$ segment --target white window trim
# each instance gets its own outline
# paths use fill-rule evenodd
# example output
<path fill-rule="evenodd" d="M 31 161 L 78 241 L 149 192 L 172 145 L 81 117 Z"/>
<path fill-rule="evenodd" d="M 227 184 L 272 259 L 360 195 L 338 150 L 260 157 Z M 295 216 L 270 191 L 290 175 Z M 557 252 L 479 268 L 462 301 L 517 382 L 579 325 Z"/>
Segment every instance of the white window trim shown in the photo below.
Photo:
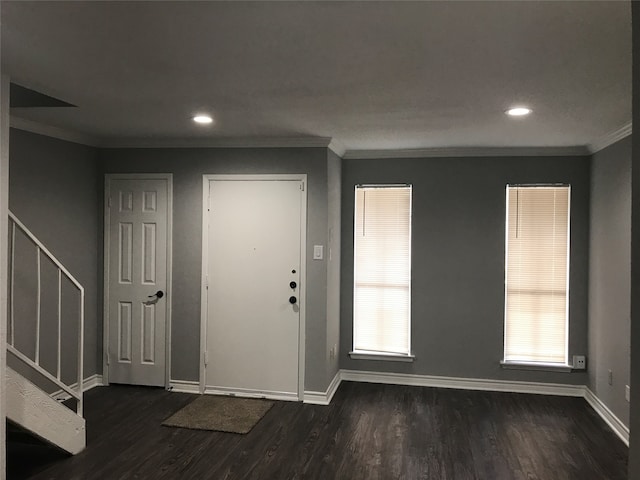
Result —
<path fill-rule="evenodd" d="M 503 369 L 524 370 L 541 371 L 554 372 L 571 373 L 573 370 L 573 366 L 568 364 L 556 363 L 531 362 L 517 361 L 504 361 L 504 360 L 499 363 Z"/>
<path fill-rule="evenodd" d="M 568 198 L 568 210 L 567 247 L 568 248 L 566 269 L 567 273 L 566 293 L 567 297 L 565 319 L 565 330 L 566 334 L 565 343 L 565 363 L 550 363 L 519 360 L 505 360 L 506 347 L 507 343 L 507 328 L 506 319 L 507 305 L 506 298 L 507 276 L 507 266 L 509 239 L 508 226 L 508 218 L 506 218 L 505 231 L 505 298 L 503 322 L 503 346 L 502 359 L 500 362 L 502 368 L 508 369 L 571 372 L 574 366 L 569 363 L 569 349 L 570 327 L 569 317 L 570 303 L 570 275 L 571 253 L 571 211 L 572 189 L 570 184 L 566 183 L 551 183 L 545 184 L 541 183 L 539 184 L 507 184 L 505 191 L 505 205 L 509 205 L 509 187 L 525 186 L 536 187 L 568 187 L 569 191 Z"/>
<path fill-rule="evenodd" d="M 375 188 L 392 188 L 407 187 L 410 189 L 409 212 L 409 233 L 410 251 L 409 256 L 410 260 L 409 273 L 409 296 L 408 303 L 409 315 L 407 329 L 408 327 L 408 353 L 388 352 L 383 352 L 364 350 L 352 350 L 349 354 L 352 359 L 412 362 L 415 357 L 411 354 L 412 345 L 411 344 L 412 319 L 411 310 L 411 294 L 412 288 L 411 283 L 411 272 L 412 226 L 413 193 L 411 184 L 357 184 L 354 189 L 354 199 L 356 203 L 358 188 L 374 187 Z M 355 206 L 357 203 L 354 206 L 354 262 L 353 266 L 354 272 L 354 289 L 353 294 L 355 303 L 355 283 L 357 266 L 355 261 L 356 255 L 356 248 L 355 235 L 356 221 Z M 354 347 L 355 337 L 355 313 L 353 317 L 352 333 L 354 336 L 352 339 L 352 347 Z"/>
<path fill-rule="evenodd" d="M 371 360 L 382 361 L 405 362 L 412 362 L 415 360 L 415 356 L 411 354 L 389 353 L 383 352 L 350 351 L 349 354 L 350 358 L 356 360 Z"/>

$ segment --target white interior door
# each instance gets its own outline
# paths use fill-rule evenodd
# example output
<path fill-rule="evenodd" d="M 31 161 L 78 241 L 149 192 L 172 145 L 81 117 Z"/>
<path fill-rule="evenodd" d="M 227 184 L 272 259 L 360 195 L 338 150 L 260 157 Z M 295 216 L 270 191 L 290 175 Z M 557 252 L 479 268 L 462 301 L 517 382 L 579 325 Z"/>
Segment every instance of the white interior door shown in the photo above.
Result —
<path fill-rule="evenodd" d="M 105 227 L 107 259 L 105 282 L 107 328 L 105 332 L 109 382 L 141 385 L 164 386 L 166 382 L 166 339 L 168 311 L 167 280 L 168 268 L 168 230 L 170 214 L 168 206 L 171 179 L 165 178 L 107 178 L 107 221 Z"/>
<path fill-rule="evenodd" d="M 244 180 L 239 175 L 237 179 L 209 180 L 209 199 L 208 224 L 205 275 L 207 279 L 205 377 L 207 391 L 229 392 L 278 398 L 298 398 L 299 368 L 301 263 L 301 248 L 303 208 L 305 201 L 304 183 L 300 180 Z"/>

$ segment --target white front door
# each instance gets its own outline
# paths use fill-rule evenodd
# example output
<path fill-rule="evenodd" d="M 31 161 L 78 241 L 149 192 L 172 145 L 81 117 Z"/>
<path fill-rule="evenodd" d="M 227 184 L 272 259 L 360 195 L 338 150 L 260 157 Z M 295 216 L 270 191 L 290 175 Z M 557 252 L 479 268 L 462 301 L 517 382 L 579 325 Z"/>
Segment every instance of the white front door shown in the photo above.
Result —
<path fill-rule="evenodd" d="M 140 385 L 161 386 L 166 385 L 166 341 L 168 310 L 168 276 L 170 208 L 169 204 L 171 177 L 132 175 L 128 178 L 107 175 L 106 185 L 105 264 L 105 346 L 107 350 L 107 371 L 108 382 Z"/>
<path fill-rule="evenodd" d="M 265 179 L 261 177 L 252 180 L 240 175 L 236 178 L 208 179 L 208 209 L 205 213 L 205 261 L 206 305 L 205 386 L 207 391 L 288 399 L 299 399 L 299 370 L 301 302 L 302 273 L 301 246 L 306 220 L 306 194 L 303 180 Z"/>

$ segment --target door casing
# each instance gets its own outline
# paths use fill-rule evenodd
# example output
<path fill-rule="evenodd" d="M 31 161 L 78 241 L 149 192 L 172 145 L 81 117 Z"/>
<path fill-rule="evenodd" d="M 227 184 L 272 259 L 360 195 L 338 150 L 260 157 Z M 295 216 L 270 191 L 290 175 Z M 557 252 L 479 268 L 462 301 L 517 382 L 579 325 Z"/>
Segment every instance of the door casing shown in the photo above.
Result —
<path fill-rule="evenodd" d="M 302 197 L 300 225 L 300 273 L 299 310 L 298 367 L 298 400 L 302 400 L 304 396 L 305 346 L 306 280 L 306 251 L 307 241 L 306 237 L 307 223 L 307 174 L 301 174 L 224 174 L 220 175 L 210 174 L 204 174 L 203 179 L 202 224 L 202 252 L 201 287 L 200 377 L 199 390 L 201 394 L 206 393 L 206 373 L 205 358 L 208 320 L 207 316 L 208 306 L 208 298 L 206 281 L 208 257 L 209 237 L 208 232 L 209 184 L 211 180 L 226 181 L 279 181 L 296 180 L 302 182 L 304 195 Z"/>
<path fill-rule="evenodd" d="M 102 384 L 109 385 L 109 366 L 107 357 L 109 348 L 109 271 L 110 241 L 109 237 L 110 219 L 109 199 L 110 193 L 110 180 L 115 179 L 130 179 L 135 180 L 156 179 L 165 179 L 167 183 L 167 274 L 167 282 L 165 295 L 166 307 L 165 342 L 165 388 L 169 390 L 171 379 L 171 330 L 172 308 L 172 259 L 173 195 L 173 175 L 169 173 L 151 173 L 143 174 L 129 173 L 125 174 L 105 174 L 104 203 L 104 225 L 103 230 L 104 244 L 104 253 L 103 268 L 104 272 L 103 283 L 104 298 L 103 303 L 103 373 Z"/>

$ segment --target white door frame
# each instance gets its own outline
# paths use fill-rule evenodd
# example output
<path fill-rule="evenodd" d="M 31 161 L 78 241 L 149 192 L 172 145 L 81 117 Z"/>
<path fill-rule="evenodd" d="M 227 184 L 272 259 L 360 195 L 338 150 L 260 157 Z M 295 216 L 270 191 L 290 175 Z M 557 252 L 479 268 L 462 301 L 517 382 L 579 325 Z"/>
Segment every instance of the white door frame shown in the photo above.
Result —
<path fill-rule="evenodd" d="M 288 181 L 295 180 L 303 182 L 303 191 L 300 222 L 300 258 L 299 327 L 298 350 L 299 354 L 298 365 L 298 390 L 297 394 L 298 400 L 302 400 L 304 395 L 305 347 L 306 280 L 307 212 L 307 174 L 260 174 L 256 175 L 248 174 L 204 174 L 203 179 L 202 222 L 202 259 L 201 282 L 201 322 L 200 363 L 200 381 L 199 390 L 201 394 L 206 393 L 206 377 L 205 354 L 207 347 L 208 300 L 206 270 L 207 272 L 209 238 L 208 229 L 209 191 L 209 184 L 210 180 L 245 181 L 257 180 L 262 181 Z"/>
<path fill-rule="evenodd" d="M 171 363 L 171 330 L 172 308 L 172 240 L 173 218 L 173 175 L 169 173 L 128 173 L 124 174 L 105 174 L 104 205 L 104 226 L 103 230 L 104 244 L 104 260 L 103 268 L 104 272 L 103 289 L 104 293 L 103 306 L 103 376 L 102 381 L 104 385 L 109 385 L 109 366 L 107 357 L 109 346 L 109 278 L 110 234 L 109 236 L 110 220 L 109 198 L 111 180 L 121 179 L 140 180 L 152 180 L 163 179 L 167 180 L 167 271 L 167 284 L 165 289 L 166 309 L 165 332 L 165 388 L 170 389 Z"/>

